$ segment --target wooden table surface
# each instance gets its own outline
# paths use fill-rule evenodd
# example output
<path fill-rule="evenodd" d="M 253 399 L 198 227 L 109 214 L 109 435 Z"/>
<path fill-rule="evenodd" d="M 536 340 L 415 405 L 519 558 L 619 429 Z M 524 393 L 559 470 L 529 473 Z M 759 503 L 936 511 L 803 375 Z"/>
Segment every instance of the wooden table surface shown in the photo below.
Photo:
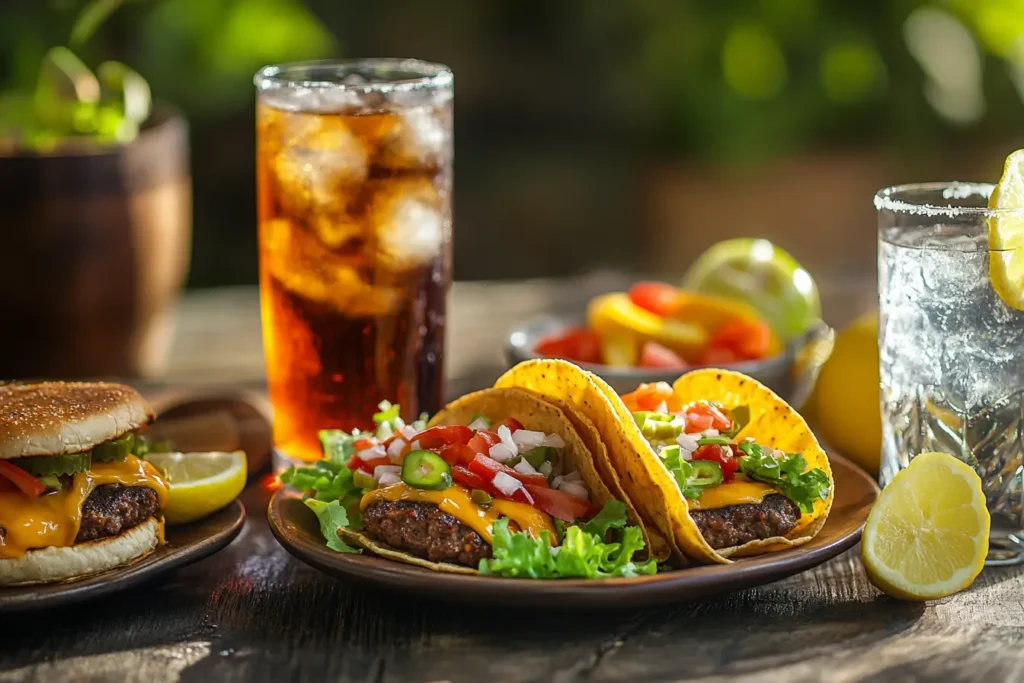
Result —
<path fill-rule="evenodd" d="M 104 600 L 57 610 L 0 618 L 0 681 L 299 681 L 623 681 L 879 681 L 1024 681 L 1024 576 L 1019 568 L 986 569 L 970 591 L 925 605 L 902 603 L 882 596 L 869 585 L 854 550 L 814 570 L 777 583 L 716 598 L 627 614 L 568 614 L 459 608 L 428 600 L 412 600 L 329 578 L 289 556 L 271 537 L 264 518 L 268 495 L 253 483 L 242 497 L 250 515 L 240 538 L 219 554 L 151 583 Z M 454 289 L 450 344 L 453 392 L 484 385 L 501 371 L 500 340 L 514 320 L 551 306 L 564 306 L 617 280 L 613 275 L 599 275 L 567 282 L 540 281 L 515 284 L 460 284 Z M 168 376 L 176 384 L 258 384 L 261 378 L 257 299 L 252 289 L 197 293 L 184 303 Z M 839 325 L 873 304 L 870 282 L 850 281 L 823 287 L 827 320 Z"/>

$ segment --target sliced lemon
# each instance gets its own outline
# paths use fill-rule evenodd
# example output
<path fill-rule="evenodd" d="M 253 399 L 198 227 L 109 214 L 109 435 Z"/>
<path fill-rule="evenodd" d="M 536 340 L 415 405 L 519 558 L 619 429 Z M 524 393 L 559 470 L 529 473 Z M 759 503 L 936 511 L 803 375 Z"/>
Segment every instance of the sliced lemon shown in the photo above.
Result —
<path fill-rule="evenodd" d="M 821 316 L 820 298 L 817 286 L 810 274 L 788 253 L 766 239 L 737 238 L 718 242 L 703 253 L 688 270 L 683 280 L 684 288 L 744 301 L 749 304 L 785 339 L 791 339 L 804 333 L 813 322 Z"/>
<path fill-rule="evenodd" d="M 244 451 L 230 452 L 188 453 L 151 453 L 144 458 L 164 473 L 170 484 L 168 504 L 164 512 L 166 521 L 170 524 L 182 524 L 200 519 L 230 504 L 243 491 L 247 477 L 247 460 Z"/>
<path fill-rule="evenodd" d="M 905 600 L 924 600 L 942 597 L 968 588 L 982 570 L 988 550 L 990 520 L 979 476 L 972 468 L 949 454 L 932 452 L 918 455 L 907 468 L 899 473 L 882 492 L 870 513 L 863 533 L 861 555 L 870 581 L 888 595 Z"/>
<path fill-rule="evenodd" d="M 989 209 L 1011 210 L 1015 212 L 995 215 L 988 219 L 990 258 L 990 278 L 994 289 L 1006 304 L 1016 309 L 1024 310 L 1024 240 L 1024 150 L 1018 150 L 1008 156 L 1005 163 L 1003 174 L 991 195 L 989 201 Z"/>

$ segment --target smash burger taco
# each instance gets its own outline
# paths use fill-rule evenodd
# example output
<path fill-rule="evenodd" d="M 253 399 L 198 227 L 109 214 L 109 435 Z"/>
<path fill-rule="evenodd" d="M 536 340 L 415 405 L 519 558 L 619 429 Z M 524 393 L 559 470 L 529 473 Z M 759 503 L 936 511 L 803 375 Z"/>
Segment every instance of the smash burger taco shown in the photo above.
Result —
<path fill-rule="evenodd" d="M 680 377 L 672 388 L 664 383 L 645 385 L 620 399 L 600 378 L 561 361 L 532 361 L 515 367 L 498 380 L 497 386 L 516 386 L 545 395 L 566 397 L 586 412 L 606 440 L 608 456 L 645 521 L 659 528 L 681 554 L 698 561 L 726 563 L 733 557 L 763 554 L 808 542 L 823 526 L 833 500 L 833 482 L 827 458 L 802 418 L 767 387 L 739 373 L 714 369 L 696 370 Z"/>
<path fill-rule="evenodd" d="M 655 572 L 655 560 L 642 561 L 646 534 L 641 526 L 627 524 L 627 506 L 614 499 L 595 469 L 593 457 L 567 417 L 559 408 L 520 389 L 487 389 L 456 400 L 431 419 L 404 424 L 397 407 L 382 403 L 375 432 L 328 430 L 320 433 L 326 458 L 313 466 L 285 471 L 282 481 L 310 494 L 305 503 L 316 513 L 329 548 L 343 553 L 367 549 L 380 556 L 441 571 L 533 578 L 628 576 Z"/>

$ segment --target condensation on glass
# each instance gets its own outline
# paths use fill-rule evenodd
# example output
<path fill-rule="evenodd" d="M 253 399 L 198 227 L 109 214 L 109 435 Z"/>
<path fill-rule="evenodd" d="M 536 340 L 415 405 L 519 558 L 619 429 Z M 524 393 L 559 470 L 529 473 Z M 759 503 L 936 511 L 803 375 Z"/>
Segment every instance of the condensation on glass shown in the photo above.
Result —
<path fill-rule="evenodd" d="M 883 440 L 881 479 L 884 485 L 917 454 L 930 451 L 949 452 L 974 468 L 981 477 L 993 524 L 991 563 L 1021 562 L 1021 531 L 1024 527 L 1024 399 L 1024 313 L 1007 305 L 993 287 L 989 275 L 990 259 L 1001 257 L 988 249 L 988 223 L 996 213 L 986 208 L 992 185 L 961 183 L 937 183 L 894 187 L 880 191 L 873 200 L 878 211 L 878 268 L 880 311 L 879 330 Z"/>
<path fill-rule="evenodd" d="M 368 429 L 380 400 L 400 402 L 404 419 L 439 409 L 443 400 L 446 300 L 451 281 L 453 77 L 448 67 L 414 60 L 366 60 L 360 61 L 303 63 L 266 67 L 257 74 L 257 175 L 260 285 L 265 358 L 270 396 L 273 405 L 275 447 L 288 458 L 308 461 L 321 456 L 317 433 L 324 428 Z"/>

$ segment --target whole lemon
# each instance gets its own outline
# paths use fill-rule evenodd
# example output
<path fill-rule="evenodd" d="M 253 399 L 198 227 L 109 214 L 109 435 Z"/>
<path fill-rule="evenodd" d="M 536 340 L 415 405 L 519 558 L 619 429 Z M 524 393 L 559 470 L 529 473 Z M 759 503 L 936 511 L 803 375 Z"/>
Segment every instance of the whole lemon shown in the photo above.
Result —
<path fill-rule="evenodd" d="M 810 403 L 810 413 L 815 426 L 825 441 L 872 474 L 878 474 L 881 449 L 881 425 L 879 384 L 878 319 L 877 312 L 861 316 L 837 336 L 832 353 L 821 369 Z"/>

